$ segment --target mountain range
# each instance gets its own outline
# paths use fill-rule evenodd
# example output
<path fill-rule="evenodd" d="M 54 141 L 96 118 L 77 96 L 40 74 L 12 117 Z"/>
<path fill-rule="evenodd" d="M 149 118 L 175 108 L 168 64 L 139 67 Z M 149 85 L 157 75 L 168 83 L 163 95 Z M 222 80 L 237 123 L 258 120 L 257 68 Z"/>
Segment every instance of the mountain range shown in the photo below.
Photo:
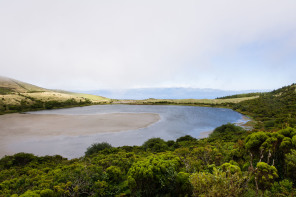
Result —
<path fill-rule="evenodd" d="M 131 99 L 138 100 L 151 98 L 160 99 L 216 99 L 214 98 L 238 94 L 258 92 L 265 92 L 269 90 L 244 90 L 240 91 L 211 89 L 191 88 L 184 88 L 174 87 L 172 88 L 147 88 L 125 89 L 115 89 L 107 90 L 107 89 L 87 91 L 78 91 L 84 93 L 103 96 L 108 98 L 115 99 Z"/>

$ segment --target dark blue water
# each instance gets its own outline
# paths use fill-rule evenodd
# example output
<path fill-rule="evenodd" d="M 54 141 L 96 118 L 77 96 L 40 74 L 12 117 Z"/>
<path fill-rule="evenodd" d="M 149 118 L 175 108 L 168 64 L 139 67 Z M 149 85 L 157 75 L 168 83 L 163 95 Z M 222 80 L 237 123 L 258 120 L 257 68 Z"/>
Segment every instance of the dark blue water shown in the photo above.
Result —
<path fill-rule="evenodd" d="M 157 122 L 146 128 L 121 132 L 111 133 L 104 133 L 92 135 L 84 135 L 71 137 L 67 136 L 49 137 L 42 139 L 33 139 L 29 142 L 20 143 L 17 147 L 18 149 L 22 148 L 24 152 L 31 152 L 38 155 L 51 155 L 58 154 L 68 158 L 80 157 L 92 143 L 106 141 L 114 146 L 133 145 L 141 145 L 147 140 L 153 137 L 159 137 L 165 140 L 174 140 L 185 135 L 190 135 L 196 138 L 202 138 L 204 132 L 211 131 L 217 127 L 227 123 L 236 123 L 243 122 L 242 115 L 230 109 L 187 106 L 159 105 L 101 105 L 97 106 L 92 106 L 72 108 L 67 109 L 49 110 L 34 112 L 30 112 L 36 114 L 67 114 L 76 115 L 114 113 L 156 113 L 160 115 L 161 119 Z"/>

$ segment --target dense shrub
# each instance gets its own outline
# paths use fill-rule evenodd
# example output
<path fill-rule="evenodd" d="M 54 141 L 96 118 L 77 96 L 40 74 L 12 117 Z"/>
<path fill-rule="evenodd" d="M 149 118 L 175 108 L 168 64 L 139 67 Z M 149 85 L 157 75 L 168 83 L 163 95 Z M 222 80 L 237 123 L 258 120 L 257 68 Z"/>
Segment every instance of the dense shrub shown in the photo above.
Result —
<path fill-rule="evenodd" d="M 209 136 L 210 139 L 218 139 L 226 141 L 236 141 L 241 138 L 242 138 L 244 133 L 246 132 L 243 128 L 230 123 L 226 124 L 216 128 Z"/>
<path fill-rule="evenodd" d="M 112 148 L 112 147 L 109 143 L 105 142 L 100 142 L 102 143 L 95 143 L 93 144 L 89 147 L 88 147 L 86 152 L 85 153 L 86 156 L 88 156 L 103 150 Z"/>
<path fill-rule="evenodd" d="M 196 138 L 193 137 L 189 135 L 185 135 L 185 136 L 180 137 L 175 141 L 177 142 L 192 141 L 196 141 Z"/>
<path fill-rule="evenodd" d="M 3 169 L 8 169 L 15 166 L 24 166 L 28 164 L 34 160 L 38 158 L 32 154 L 26 153 L 21 153 L 23 152 L 19 153 L 18 153 L 12 156 L 7 156 L 3 157 L 0 161 L 0 170 Z"/>
<path fill-rule="evenodd" d="M 159 138 L 152 138 L 148 140 L 142 145 L 145 150 L 153 152 L 162 152 L 168 150 L 168 146 L 166 142 L 163 139 Z"/>
<path fill-rule="evenodd" d="M 193 187 L 193 196 L 206 196 L 213 197 L 217 196 L 222 197 L 234 197 L 241 196 L 245 191 L 244 184 L 246 180 L 246 177 L 243 177 L 240 173 L 236 173 L 224 172 L 215 168 L 214 168 L 212 173 L 203 172 L 193 173 L 190 177 L 190 181 Z"/>
<path fill-rule="evenodd" d="M 181 163 L 178 157 L 168 154 L 163 155 L 159 155 L 151 156 L 147 158 L 137 162 L 131 167 L 128 173 L 128 184 L 132 192 L 133 196 L 159 196 L 173 194 L 175 186 L 177 174 L 179 168 Z"/>

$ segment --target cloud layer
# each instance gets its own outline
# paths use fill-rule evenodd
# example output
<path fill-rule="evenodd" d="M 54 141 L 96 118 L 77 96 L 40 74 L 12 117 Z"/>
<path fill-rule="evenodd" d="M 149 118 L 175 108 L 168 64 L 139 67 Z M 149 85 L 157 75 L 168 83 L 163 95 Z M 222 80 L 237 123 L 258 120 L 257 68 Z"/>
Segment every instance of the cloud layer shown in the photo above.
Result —
<path fill-rule="evenodd" d="M 0 1 L 0 63 L 1 75 L 19 79 L 49 88 L 78 89 L 121 88 L 146 87 L 190 87 L 224 89 L 272 89 L 295 82 L 296 64 L 296 2 L 292 0 L 260 0 L 240 1 L 234 0 L 214 1 L 118 1 L 77 1 L 73 0 L 63 1 L 54 0 L 42 1 Z"/>

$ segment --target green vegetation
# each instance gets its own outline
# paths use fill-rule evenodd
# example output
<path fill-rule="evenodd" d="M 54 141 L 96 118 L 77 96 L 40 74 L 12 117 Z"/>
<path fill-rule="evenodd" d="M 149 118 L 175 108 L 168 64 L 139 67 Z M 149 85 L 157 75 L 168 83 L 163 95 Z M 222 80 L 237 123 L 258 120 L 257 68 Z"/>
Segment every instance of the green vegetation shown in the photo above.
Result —
<path fill-rule="evenodd" d="M 0 95 L 3 95 L 10 94 L 14 92 L 13 89 L 5 87 L 0 87 Z"/>
<path fill-rule="evenodd" d="M 267 129 L 277 129 L 282 128 L 288 126 L 292 126 L 292 127 L 296 126 L 296 84 L 292 84 L 292 85 L 281 88 L 268 93 L 264 93 L 257 98 L 240 102 L 232 106 L 233 109 L 237 111 L 251 116 L 256 120 L 262 122 L 259 126 L 260 129 L 264 128 Z"/>
<path fill-rule="evenodd" d="M 88 147 L 86 152 L 85 153 L 86 156 L 89 156 L 95 153 L 99 153 L 98 152 L 103 150 L 112 148 L 112 147 L 109 143 L 105 142 L 101 142 L 103 143 L 95 143 L 93 144 L 89 147 Z"/>
<path fill-rule="evenodd" d="M 0 108 L 0 114 L 18 112 L 32 111 L 39 110 L 48 109 L 65 108 L 69 107 L 82 106 L 90 105 L 93 103 L 88 99 L 78 101 L 72 98 L 73 99 L 68 99 L 64 101 L 59 101 L 55 100 L 45 101 L 39 100 L 32 97 L 24 96 L 24 99 L 21 100 L 19 104 L 3 104 Z M 1 106 L 1 101 L 0 104 Z"/>
<path fill-rule="evenodd" d="M 265 93 L 256 92 L 258 93 L 251 93 L 239 94 L 227 96 L 221 97 L 216 98 L 218 99 L 225 99 L 240 98 L 253 97 L 257 97 Z"/>
<path fill-rule="evenodd" d="M 168 150 L 168 146 L 166 142 L 163 139 L 159 138 L 152 138 L 148 140 L 143 144 L 143 148 L 147 151 L 156 152 L 154 153 L 159 152 L 163 152 L 167 150 Z"/>
<path fill-rule="evenodd" d="M 218 139 L 226 141 L 236 141 L 242 138 L 246 133 L 246 132 L 243 128 L 230 123 L 228 123 L 228 124 L 218 127 L 209 135 L 210 139 L 218 140 Z"/>
<path fill-rule="evenodd" d="M 147 141 L 141 146 L 125 146 L 116 148 L 107 143 L 97 143 L 88 148 L 83 158 L 68 160 L 59 156 L 48 156 L 40 157 L 25 153 L 19 153 L 12 156 L 5 156 L 0 161 L 0 196 L 123 196 L 257 196 L 294 196 L 296 192 L 295 186 L 296 182 L 296 129 L 289 127 L 273 132 L 262 131 L 258 132 L 248 132 L 234 125 L 228 124 L 217 128 L 210 137 L 202 139 L 196 139 L 190 136 L 179 137 L 176 141 L 165 141 L 159 138 L 153 138 Z"/>

